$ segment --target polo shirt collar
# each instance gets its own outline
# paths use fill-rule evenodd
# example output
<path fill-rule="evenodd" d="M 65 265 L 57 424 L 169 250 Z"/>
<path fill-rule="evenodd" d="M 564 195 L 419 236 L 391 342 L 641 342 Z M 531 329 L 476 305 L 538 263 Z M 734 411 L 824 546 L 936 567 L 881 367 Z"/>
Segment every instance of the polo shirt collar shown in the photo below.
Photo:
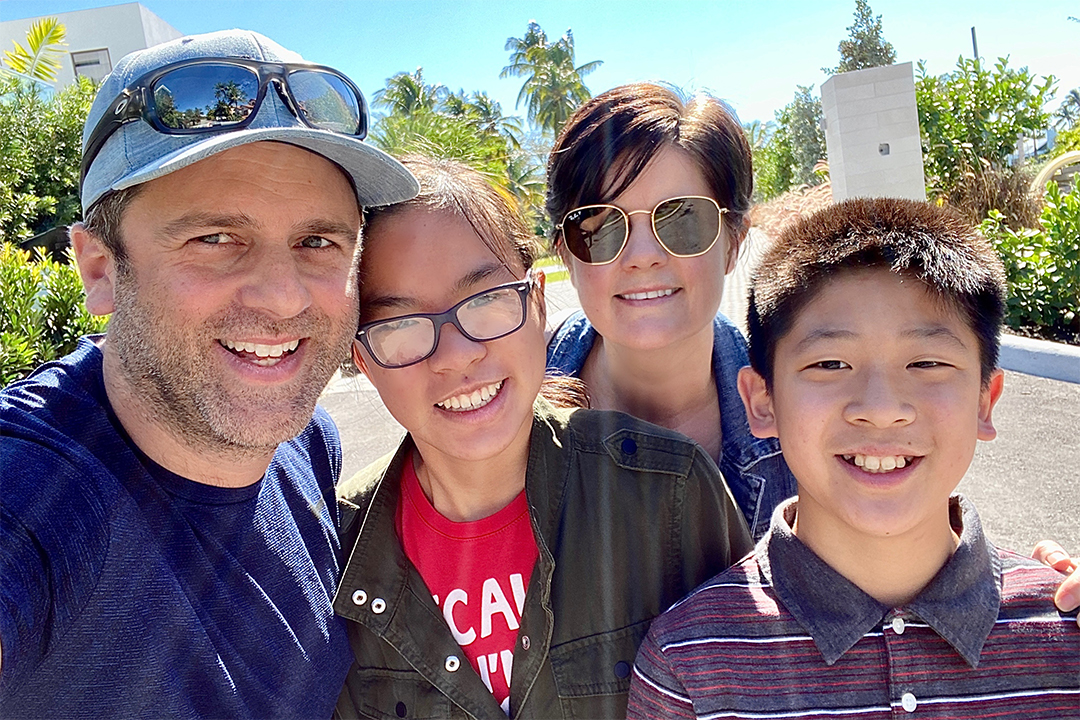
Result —
<path fill-rule="evenodd" d="M 828 665 L 832 665 L 863 636 L 880 626 L 893 609 L 876 601 L 828 565 L 794 535 L 791 528 L 797 505 L 797 497 L 780 504 L 773 516 L 770 531 L 759 543 L 757 555 L 763 574 L 774 589 L 780 601 L 810 635 Z M 961 537 L 956 550 L 927 586 L 907 605 L 895 609 L 898 614 L 917 617 L 951 645 L 971 667 L 977 667 L 981 650 L 997 619 L 1001 598 L 1001 561 L 983 534 L 978 516 L 972 504 L 959 495 L 950 499 L 950 521 Z"/>

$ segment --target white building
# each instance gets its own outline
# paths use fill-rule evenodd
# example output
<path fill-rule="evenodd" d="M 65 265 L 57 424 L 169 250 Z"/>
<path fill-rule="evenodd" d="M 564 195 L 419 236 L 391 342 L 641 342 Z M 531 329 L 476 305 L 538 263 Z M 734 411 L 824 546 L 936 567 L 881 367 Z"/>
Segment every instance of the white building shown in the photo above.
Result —
<path fill-rule="evenodd" d="M 855 197 L 897 197 L 925 201 L 925 181 L 912 62 L 837 74 L 821 86 L 821 95 L 831 184 L 835 202 Z"/>
<path fill-rule="evenodd" d="M 57 89 L 73 82 L 76 76 L 87 76 L 99 82 L 110 72 L 114 63 L 131 52 L 182 37 L 181 33 L 138 2 L 117 5 L 51 15 L 42 17 L 55 17 L 66 29 L 66 54 L 60 59 L 61 67 L 57 74 Z M 34 18 L 0 21 L 0 50 L 12 50 L 14 41 L 26 48 L 26 34 L 32 24 L 43 18 Z"/>

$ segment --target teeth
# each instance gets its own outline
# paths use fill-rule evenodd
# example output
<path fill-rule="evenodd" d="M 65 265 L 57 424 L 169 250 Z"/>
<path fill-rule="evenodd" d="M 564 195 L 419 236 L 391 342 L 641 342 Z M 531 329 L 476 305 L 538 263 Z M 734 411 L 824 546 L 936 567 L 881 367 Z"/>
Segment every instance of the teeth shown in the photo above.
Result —
<path fill-rule="evenodd" d="M 622 295 L 623 298 L 631 300 L 643 300 L 652 299 L 673 295 L 674 289 L 666 289 L 639 293 L 631 293 Z"/>
<path fill-rule="evenodd" d="M 868 472 L 873 473 L 882 473 L 904 468 L 907 465 L 911 463 L 914 456 L 883 456 L 881 457 L 857 454 L 843 456 L 846 461 L 850 462 Z"/>
<path fill-rule="evenodd" d="M 238 353 L 245 353 L 256 357 L 248 360 L 260 366 L 267 367 L 277 364 L 285 354 L 293 352 L 298 347 L 299 339 L 280 344 L 270 345 L 223 339 L 219 342 L 226 348 Z"/>
<path fill-rule="evenodd" d="M 503 385 L 503 380 L 491 385 L 483 387 L 469 394 L 463 394 L 452 397 L 435 404 L 444 409 L 465 411 L 477 409 L 486 405 L 495 397 Z"/>

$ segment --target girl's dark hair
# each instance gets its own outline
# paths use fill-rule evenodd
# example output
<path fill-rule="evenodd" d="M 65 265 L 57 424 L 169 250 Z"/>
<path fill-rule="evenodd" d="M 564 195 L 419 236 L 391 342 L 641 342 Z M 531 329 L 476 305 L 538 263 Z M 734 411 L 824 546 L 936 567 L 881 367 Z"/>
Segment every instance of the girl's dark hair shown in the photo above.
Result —
<path fill-rule="evenodd" d="M 415 156 L 406 156 L 401 161 L 419 182 L 420 192 L 413 199 L 391 205 L 365 208 L 361 239 L 370 235 L 385 220 L 410 210 L 421 209 L 449 213 L 467 221 L 481 240 L 506 267 L 514 271 L 531 269 L 538 255 L 540 244 L 525 224 L 512 197 L 495 187 L 480 173 L 456 161 Z M 589 402 L 584 383 L 574 378 L 564 376 L 546 375 L 540 391 L 541 395 L 555 407 L 588 407 Z M 361 251 L 359 274 L 362 289 L 364 275 L 364 255 Z"/>
<path fill-rule="evenodd" d="M 723 102 L 709 95 L 699 94 L 686 103 L 671 89 L 651 83 L 635 83 L 614 88 L 594 98 L 579 108 L 569 120 L 556 140 L 548 162 L 546 210 L 554 226 L 571 210 L 584 205 L 609 202 L 628 188 L 661 149 L 677 147 L 695 160 L 718 203 L 729 210 L 724 216 L 731 238 L 741 238 L 743 225 L 751 207 L 753 172 L 750 147 L 734 112 Z"/>
<path fill-rule="evenodd" d="M 410 155 L 401 159 L 402 164 L 417 178 L 420 188 L 418 195 L 409 200 L 386 206 L 364 208 L 362 237 L 367 235 L 385 219 L 413 209 L 424 209 L 448 212 L 467 221 L 478 236 L 504 265 L 513 270 L 518 263 L 525 271 L 530 270 L 541 248 L 536 238 L 527 228 L 511 196 L 497 189 L 480 173 L 457 161 Z M 363 255 L 359 267 L 363 278 Z"/>

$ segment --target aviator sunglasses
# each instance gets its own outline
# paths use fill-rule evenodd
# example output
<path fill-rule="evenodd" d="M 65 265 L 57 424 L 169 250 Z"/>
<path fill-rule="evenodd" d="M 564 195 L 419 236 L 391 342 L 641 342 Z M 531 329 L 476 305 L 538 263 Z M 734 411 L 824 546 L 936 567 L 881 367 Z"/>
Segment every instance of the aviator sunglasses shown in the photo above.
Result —
<path fill-rule="evenodd" d="M 651 210 L 637 210 L 629 212 L 610 204 L 588 205 L 571 210 L 555 228 L 556 232 L 561 232 L 568 251 L 583 263 L 602 266 L 616 260 L 626 246 L 629 236 L 629 216 L 637 214 L 649 214 L 655 237 L 669 254 L 676 257 L 694 257 L 708 252 L 720 236 L 722 215 L 728 211 L 711 198 L 700 196 L 674 197 L 660 202 Z"/>
<path fill-rule="evenodd" d="M 403 368 L 420 362 L 431 356 L 437 348 L 442 326 L 449 322 L 465 337 L 475 342 L 485 342 L 502 338 L 519 330 L 525 323 L 527 298 L 535 283 L 535 276 L 531 272 L 522 280 L 497 286 L 468 297 L 442 313 L 405 315 L 360 325 L 356 337 L 364 346 L 377 364 L 386 368 Z"/>
<path fill-rule="evenodd" d="M 362 93 L 346 76 L 331 68 L 314 64 L 282 63 L 232 58 L 196 58 L 168 64 L 142 76 L 126 88 L 114 99 L 90 135 L 84 152 L 80 178 L 80 186 L 94 159 L 110 136 L 126 123 L 144 120 L 160 133 L 171 135 L 185 135 L 231 131 L 244 128 L 253 121 L 265 97 L 268 84 L 273 80 L 279 96 L 288 109 L 308 127 L 364 138 L 367 132 L 368 110 Z"/>

